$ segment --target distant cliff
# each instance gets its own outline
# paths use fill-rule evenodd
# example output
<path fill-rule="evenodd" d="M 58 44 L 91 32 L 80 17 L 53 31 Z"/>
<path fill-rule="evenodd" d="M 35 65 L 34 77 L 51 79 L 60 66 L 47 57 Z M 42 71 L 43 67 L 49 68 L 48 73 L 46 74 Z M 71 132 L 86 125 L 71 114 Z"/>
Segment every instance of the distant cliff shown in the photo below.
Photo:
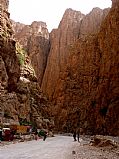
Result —
<path fill-rule="evenodd" d="M 50 46 L 49 41 L 49 35 L 48 30 L 46 24 L 47 23 L 42 22 L 38 22 L 34 21 L 31 25 L 25 25 L 17 22 L 12 21 L 12 24 L 14 31 L 15 34 L 14 35 L 15 39 L 19 41 L 19 42 L 27 52 L 31 60 L 32 66 L 33 66 L 36 73 L 38 80 L 40 86 L 43 78 L 43 77 L 46 66 L 48 54 Z"/>

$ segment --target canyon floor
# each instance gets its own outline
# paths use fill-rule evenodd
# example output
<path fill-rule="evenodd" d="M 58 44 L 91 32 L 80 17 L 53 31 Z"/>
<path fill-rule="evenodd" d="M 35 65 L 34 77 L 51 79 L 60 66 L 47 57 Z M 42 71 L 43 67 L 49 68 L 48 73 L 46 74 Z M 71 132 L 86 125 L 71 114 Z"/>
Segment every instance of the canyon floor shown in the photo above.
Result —
<path fill-rule="evenodd" d="M 98 147 L 89 145 L 90 139 L 85 137 L 80 138 L 80 143 L 76 142 L 74 142 L 72 136 L 56 136 L 51 138 L 49 137 L 44 141 L 41 139 L 40 139 L 36 141 L 35 140 L 24 142 L 0 146 L 0 159 L 119 159 L 119 147 L 116 148 L 112 147 Z M 118 140 L 119 140 L 119 138 L 115 139 Z"/>

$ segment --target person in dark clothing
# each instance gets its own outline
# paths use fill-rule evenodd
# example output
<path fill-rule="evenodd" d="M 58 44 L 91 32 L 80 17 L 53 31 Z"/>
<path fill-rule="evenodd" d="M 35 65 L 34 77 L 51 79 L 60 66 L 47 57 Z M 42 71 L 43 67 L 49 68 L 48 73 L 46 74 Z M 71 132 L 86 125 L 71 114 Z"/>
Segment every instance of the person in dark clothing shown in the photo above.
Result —
<path fill-rule="evenodd" d="M 0 141 L 2 141 L 2 129 L 0 127 Z"/>
<path fill-rule="evenodd" d="M 47 137 L 47 132 L 44 132 L 43 141 L 45 141 Z"/>
<path fill-rule="evenodd" d="M 74 141 L 78 141 L 76 139 L 76 131 L 74 131 L 73 134 Z"/>
<path fill-rule="evenodd" d="M 80 131 L 78 129 L 77 134 L 77 138 L 78 142 L 80 142 L 79 137 L 80 139 Z"/>
<path fill-rule="evenodd" d="M 36 128 L 34 135 L 35 135 L 35 140 L 39 139 L 38 138 L 38 132 Z"/>
<path fill-rule="evenodd" d="M 16 130 L 12 129 L 11 130 L 10 141 L 13 141 Z"/>

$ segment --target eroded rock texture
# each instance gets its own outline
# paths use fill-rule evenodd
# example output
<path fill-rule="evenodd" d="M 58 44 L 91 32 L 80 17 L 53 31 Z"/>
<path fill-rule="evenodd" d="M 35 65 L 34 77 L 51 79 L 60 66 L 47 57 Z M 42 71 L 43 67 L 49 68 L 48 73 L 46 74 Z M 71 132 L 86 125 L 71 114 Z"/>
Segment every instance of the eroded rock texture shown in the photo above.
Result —
<path fill-rule="evenodd" d="M 30 58 L 28 55 L 27 51 L 17 42 L 13 39 L 13 34 L 12 25 L 9 18 L 8 7 L 8 0 L 0 0 L 0 124 L 4 125 L 4 123 L 17 124 L 21 123 L 22 124 L 28 124 L 26 123 L 31 122 L 33 123 L 41 128 L 43 127 L 47 129 L 50 124 L 50 122 L 48 119 L 47 108 L 48 104 L 49 104 L 47 99 L 42 93 L 40 89 L 35 71 L 32 66 Z M 35 22 L 33 25 L 34 31 L 37 26 Z M 16 29 L 21 30 L 23 26 L 23 24 L 20 29 L 16 28 Z"/>
<path fill-rule="evenodd" d="M 26 25 L 18 23 L 13 25 L 16 33 L 15 37 L 23 47 L 18 44 L 12 39 L 12 31 L 10 22 L 3 21 L 4 25 L 1 22 L 2 33 L 0 45 L 1 46 L 0 69 L 5 71 L 0 71 L 1 77 L 1 93 L 0 102 L 3 103 L 6 112 L 6 116 L 13 116 L 14 120 L 18 120 L 22 122 L 31 120 L 41 127 L 45 124 L 46 128 L 48 120 L 44 120 L 44 115 L 47 119 L 49 114 L 55 119 L 56 130 L 69 132 L 78 127 L 82 127 L 82 133 L 93 134 L 98 134 L 119 135 L 119 99 L 118 101 L 119 93 L 119 73 L 118 69 L 119 65 L 119 6 L 119 0 L 112 0 L 113 2 L 111 10 L 108 9 L 102 10 L 98 8 L 94 8 L 89 14 L 85 16 L 80 12 L 67 9 L 59 25 L 58 29 L 53 30 L 50 35 L 50 45 L 49 42 L 49 34 L 46 27 L 46 24 L 42 22 L 34 22 L 30 25 Z M 46 97 L 42 93 L 39 87 L 38 82 L 42 87 L 44 94 L 45 92 L 54 105 L 49 107 L 49 104 Z M 7 9 L 3 9 L 7 3 L 5 3 L 1 13 L 2 17 L 6 16 L 5 19 L 9 19 L 9 15 Z M 12 59 L 15 63 L 15 68 L 9 60 Z M 5 53 L 11 54 L 7 57 Z M 2 5 L 6 1 L 1 1 Z M 19 62 L 15 59 L 18 58 Z"/>
<path fill-rule="evenodd" d="M 98 32 L 102 21 L 108 13 L 109 11 L 109 9 L 102 10 L 98 8 L 94 8 L 88 15 L 84 16 L 81 12 L 75 11 L 71 9 L 67 9 L 59 25 L 58 29 L 53 30 L 51 33 L 50 38 L 51 48 L 49 53 L 47 65 L 44 76 L 42 84 L 42 90 L 47 94 L 51 101 L 56 88 L 57 80 L 58 82 L 60 72 L 62 71 L 67 63 L 67 59 L 68 59 L 70 55 L 70 51 L 68 51 L 68 48 L 72 46 L 75 41 L 79 38 L 83 37 L 90 35 L 90 36 Z"/>
<path fill-rule="evenodd" d="M 68 46 L 70 46 L 78 38 L 79 34 L 80 21 L 84 16 L 81 12 L 75 11 L 71 9 L 67 9 L 59 25 L 58 29 L 56 29 L 51 32 L 50 39 L 51 46 L 48 58 L 47 66 L 45 72 L 42 84 L 42 90 L 47 94 L 49 98 L 52 98 L 59 76 L 60 71 L 63 69 L 64 65 L 67 61 L 67 59 L 69 56 L 69 52 L 66 52 Z"/>
<path fill-rule="evenodd" d="M 0 12 L 1 10 L 0 15 L 0 55 L 2 58 L 4 62 L 8 76 L 8 81 L 9 91 L 12 91 L 16 86 L 16 84 L 18 80 L 20 71 L 20 67 L 18 61 L 15 50 L 15 43 L 16 43 L 12 37 L 13 30 L 12 29 L 11 24 L 9 20 L 8 5 L 8 1 L 0 1 Z"/>
<path fill-rule="evenodd" d="M 8 6 L 9 2 L 8 0 L 4 1 L 1 0 L 0 3 L 0 109 L 1 111 L 5 111 L 7 110 L 11 108 L 11 114 L 12 115 L 14 116 L 14 120 L 15 118 L 17 122 L 18 120 L 18 118 L 16 118 L 14 113 L 12 112 L 15 110 L 13 105 L 12 104 L 12 108 L 9 103 L 9 107 L 10 106 L 8 109 L 8 106 L 7 104 L 5 108 L 4 101 L 3 101 L 5 96 L 9 96 L 8 94 L 13 91 L 16 90 L 17 86 L 17 83 L 20 76 L 20 67 L 16 53 L 15 45 L 16 43 L 12 37 L 12 33 L 13 33 L 10 21 L 9 20 Z M 5 101 L 6 102 L 7 102 L 6 98 Z M 5 94 L 8 93 L 7 95 Z"/>
<path fill-rule="evenodd" d="M 13 26 L 15 34 L 15 37 L 27 52 L 31 60 L 32 65 L 35 70 L 38 80 L 40 86 L 42 81 L 42 80 L 46 65 L 47 61 L 48 54 L 50 46 L 49 41 L 49 34 L 47 28 L 46 23 L 42 22 L 38 22 L 34 21 L 31 25 L 26 25 L 12 21 Z"/>
<path fill-rule="evenodd" d="M 84 37 L 85 36 L 94 34 L 98 32 L 100 28 L 100 26 L 102 22 L 108 13 L 110 9 L 108 8 L 103 10 L 99 8 L 93 8 L 91 12 L 84 17 L 81 22 L 80 33 L 80 37 Z"/>
<path fill-rule="evenodd" d="M 119 135 L 119 98 L 118 100 L 119 92 L 119 44 L 119 0 L 113 1 L 112 7 L 109 13 L 103 22 L 102 22 L 100 30 L 97 34 L 85 37 L 86 38 L 81 38 L 74 44 L 72 48 L 69 49 L 71 55 L 67 65 L 65 71 L 60 72 L 60 78 L 57 84 L 53 99 L 55 106 L 53 109 L 55 110 L 55 119 L 58 131 L 59 130 L 71 131 L 73 128 L 82 127 L 84 133 L 93 134 L 97 133 L 102 134 Z"/>

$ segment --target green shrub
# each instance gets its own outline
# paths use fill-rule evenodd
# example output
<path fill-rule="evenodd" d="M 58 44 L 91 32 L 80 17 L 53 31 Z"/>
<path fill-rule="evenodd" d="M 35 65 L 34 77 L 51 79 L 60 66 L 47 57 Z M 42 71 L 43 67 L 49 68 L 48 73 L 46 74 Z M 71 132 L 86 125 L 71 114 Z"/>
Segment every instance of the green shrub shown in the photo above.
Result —
<path fill-rule="evenodd" d="M 24 65 L 25 60 L 25 56 L 22 54 L 18 54 L 18 57 L 20 65 Z"/>
<path fill-rule="evenodd" d="M 16 50 L 19 61 L 20 65 L 23 66 L 25 62 L 25 58 L 27 53 L 18 42 L 16 45 Z"/>

